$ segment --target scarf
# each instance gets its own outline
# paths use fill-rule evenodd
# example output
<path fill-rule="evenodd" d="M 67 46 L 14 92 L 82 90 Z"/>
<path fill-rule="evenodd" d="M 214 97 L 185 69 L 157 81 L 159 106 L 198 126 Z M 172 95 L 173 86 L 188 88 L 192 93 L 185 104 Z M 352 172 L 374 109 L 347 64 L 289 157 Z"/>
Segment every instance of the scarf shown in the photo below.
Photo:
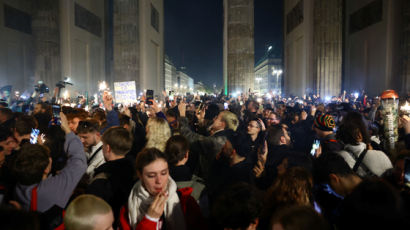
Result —
<path fill-rule="evenodd" d="M 143 219 L 155 197 L 150 195 L 148 191 L 145 189 L 140 180 L 134 186 L 130 194 L 128 201 L 128 207 L 130 224 L 133 230 L 135 229 L 138 223 Z M 165 221 L 168 229 L 173 230 L 182 229 L 180 230 L 185 230 L 185 220 L 183 212 L 181 207 L 179 198 L 177 192 L 177 186 L 173 179 L 169 176 L 168 187 L 168 199 L 165 205 L 164 210 Z"/>

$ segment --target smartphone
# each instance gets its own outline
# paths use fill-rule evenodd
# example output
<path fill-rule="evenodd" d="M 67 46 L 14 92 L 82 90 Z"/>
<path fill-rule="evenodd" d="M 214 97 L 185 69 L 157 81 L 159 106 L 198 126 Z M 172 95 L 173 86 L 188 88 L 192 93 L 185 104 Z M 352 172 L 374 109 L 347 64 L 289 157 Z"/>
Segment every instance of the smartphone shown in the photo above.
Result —
<path fill-rule="evenodd" d="M 30 143 L 32 144 L 36 144 L 38 139 L 38 136 L 40 132 L 38 129 L 32 129 L 32 131 L 30 135 Z"/>
<path fill-rule="evenodd" d="M 229 108 L 228 103 L 225 102 L 224 105 L 224 109 L 227 110 Z"/>
<path fill-rule="evenodd" d="M 60 118 L 61 106 L 59 105 L 52 105 L 53 115 L 54 118 Z"/>
<path fill-rule="evenodd" d="M 172 95 L 170 95 L 169 98 L 170 101 L 173 101 L 174 100 L 174 96 Z"/>
<path fill-rule="evenodd" d="M 410 158 L 408 157 L 406 157 L 404 163 L 404 185 L 410 188 Z"/>
<path fill-rule="evenodd" d="M 312 146 L 312 148 L 310 152 L 312 156 L 314 156 L 316 152 L 316 151 L 319 147 L 320 146 L 320 142 L 319 140 L 315 140 Z"/>
<path fill-rule="evenodd" d="M 152 101 L 154 98 L 154 90 L 147 90 L 146 93 L 146 104 L 151 105 L 152 105 L 151 99 Z"/>

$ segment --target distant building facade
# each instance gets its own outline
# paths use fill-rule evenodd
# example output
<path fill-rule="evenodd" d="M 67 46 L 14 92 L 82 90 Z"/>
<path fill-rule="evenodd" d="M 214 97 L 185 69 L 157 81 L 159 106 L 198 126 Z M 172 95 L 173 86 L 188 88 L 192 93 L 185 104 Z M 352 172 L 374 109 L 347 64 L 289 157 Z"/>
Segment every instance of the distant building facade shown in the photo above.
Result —
<path fill-rule="evenodd" d="M 387 0 L 285 0 L 284 25 L 284 92 L 288 95 L 301 95 L 309 93 L 317 93 L 324 97 L 338 95 L 344 90 L 351 92 L 365 90 L 370 96 L 375 96 L 387 89 L 394 89 L 403 94 L 407 94 L 410 89 L 410 5 L 409 1 L 403 0 L 392 1 Z"/>
<path fill-rule="evenodd" d="M 177 83 L 177 70 L 175 66 L 168 56 L 166 54 L 165 56 L 164 62 L 165 82 L 165 91 L 168 93 L 174 90 L 174 84 Z"/>
<path fill-rule="evenodd" d="M 280 94 L 282 93 L 283 72 L 282 68 L 282 60 L 279 55 L 274 53 L 271 49 L 272 47 L 266 53 L 255 65 L 255 75 L 254 92 L 262 95 L 267 93 Z"/>
<path fill-rule="evenodd" d="M 165 71 L 165 89 L 168 94 L 171 90 L 173 94 L 184 95 L 188 92 L 194 92 L 194 81 L 186 72 L 186 71 L 185 67 L 177 68 L 175 66 L 171 60 L 166 54 L 165 57 L 164 65 Z"/>
<path fill-rule="evenodd" d="M 346 1 L 345 36 L 345 54 L 344 61 L 345 65 L 344 88 L 348 90 L 355 90 L 360 91 L 364 89 L 372 95 L 380 95 L 383 90 L 390 89 L 394 89 L 402 94 L 407 94 L 410 90 L 410 41 L 409 37 L 410 19 L 410 6 L 409 1 L 405 0 L 390 1 L 388 0 L 379 0 L 367 1 L 363 0 L 355 1 L 350 0 Z"/>
<path fill-rule="evenodd" d="M 194 82 L 192 78 L 185 72 L 184 68 L 183 68 L 177 71 L 177 81 L 178 82 L 174 83 L 174 91 L 181 95 L 185 95 L 188 92 L 193 92 L 194 90 Z"/>
<path fill-rule="evenodd" d="M 284 33 L 284 93 L 287 95 L 295 95 L 300 96 L 311 93 L 318 94 L 325 96 L 330 95 L 337 95 L 341 92 L 342 72 L 342 32 L 343 18 L 342 11 L 343 7 L 342 0 L 285 0 L 284 5 L 284 20 L 285 24 Z"/>
<path fill-rule="evenodd" d="M 25 91 L 23 90 L 33 91 L 34 84 L 41 80 L 52 90 L 57 82 L 69 76 L 74 86 L 69 88 L 73 96 L 97 90 L 97 81 L 105 79 L 104 43 L 105 39 L 104 16 L 104 1 L 92 0 L 75 1 L 71 0 L 44 0 L 40 1 L 18 0 L 0 0 L 0 51 L 0 85 L 12 85 L 14 90 Z"/>
<path fill-rule="evenodd" d="M 163 0 L 138 0 L 140 1 L 131 0 L 115 1 L 112 0 L 114 5 L 113 36 L 114 49 L 113 62 L 113 72 L 112 81 L 136 81 L 137 90 L 153 89 L 155 95 L 160 95 L 165 88 L 164 71 L 164 7 Z"/>
<path fill-rule="evenodd" d="M 113 82 L 124 81 L 136 81 L 137 91 L 148 89 L 154 89 L 155 94 L 160 94 L 164 88 L 164 60 L 163 55 L 164 45 L 163 0 L 125 0 L 121 1 L 109 0 L 42 0 L 38 1 L 24 0 L 0 0 L 0 56 L 0 86 L 12 85 L 14 90 L 25 91 L 32 91 L 35 84 L 41 79 L 52 90 L 57 82 L 69 76 L 74 86 L 67 86 L 71 97 L 87 94 L 91 95 L 98 92 L 98 81 L 108 81 L 112 89 Z"/>
<path fill-rule="evenodd" d="M 237 92 L 246 92 L 249 90 L 253 91 L 254 87 L 254 0 L 241 1 L 235 0 L 224 0 L 224 32 L 223 55 L 223 77 L 225 90 L 225 94 L 231 94 Z"/>

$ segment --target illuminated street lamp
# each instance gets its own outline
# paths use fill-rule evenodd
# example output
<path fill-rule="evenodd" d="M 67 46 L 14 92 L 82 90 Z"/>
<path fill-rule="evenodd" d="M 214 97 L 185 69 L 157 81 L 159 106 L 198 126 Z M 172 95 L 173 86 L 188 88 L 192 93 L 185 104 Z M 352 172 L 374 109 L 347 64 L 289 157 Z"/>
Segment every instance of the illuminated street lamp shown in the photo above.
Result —
<path fill-rule="evenodd" d="M 105 91 L 108 87 L 107 88 L 107 83 L 104 81 L 103 81 L 99 83 L 99 91 Z"/>

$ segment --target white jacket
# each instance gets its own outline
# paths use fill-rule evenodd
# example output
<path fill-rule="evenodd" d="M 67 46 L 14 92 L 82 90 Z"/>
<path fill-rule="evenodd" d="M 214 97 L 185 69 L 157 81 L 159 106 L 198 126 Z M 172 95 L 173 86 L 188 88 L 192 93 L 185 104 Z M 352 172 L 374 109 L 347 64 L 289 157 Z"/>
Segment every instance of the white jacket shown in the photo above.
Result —
<path fill-rule="evenodd" d="M 90 179 L 93 178 L 94 174 L 94 170 L 100 166 L 101 165 L 105 163 L 105 161 L 102 148 L 97 152 L 97 153 L 95 157 L 89 162 L 88 167 L 86 171 L 86 174 L 89 175 Z M 87 162 L 91 158 L 95 151 L 97 151 L 103 144 L 101 140 L 99 143 L 98 143 L 94 146 L 92 146 L 91 151 L 92 152 L 88 153 L 86 151 Z"/>
<path fill-rule="evenodd" d="M 392 164 L 390 160 L 383 151 L 376 150 L 368 150 L 360 166 L 357 171 L 357 174 L 362 177 L 368 176 L 372 174 L 376 175 L 380 177 L 386 170 L 392 168 Z M 344 158 L 344 159 L 352 169 L 360 155 L 366 147 L 366 143 L 361 142 L 357 145 L 351 145 L 349 144 L 345 145 L 344 150 L 339 151 L 338 154 Z M 365 169 L 366 167 L 371 173 L 367 173 Z"/>

